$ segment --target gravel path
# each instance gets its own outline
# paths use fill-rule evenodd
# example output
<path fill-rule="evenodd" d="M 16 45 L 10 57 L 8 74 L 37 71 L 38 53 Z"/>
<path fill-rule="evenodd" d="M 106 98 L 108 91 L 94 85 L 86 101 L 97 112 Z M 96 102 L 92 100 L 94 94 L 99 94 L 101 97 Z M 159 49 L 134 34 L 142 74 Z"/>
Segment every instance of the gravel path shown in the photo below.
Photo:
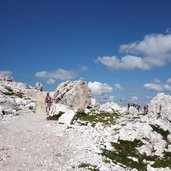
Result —
<path fill-rule="evenodd" d="M 76 153 L 80 153 L 77 148 L 74 144 L 74 138 L 67 133 L 67 127 L 64 125 L 60 125 L 55 121 L 47 121 L 46 116 L 44 102 L 44 98 L 45 94 L 40 93 L 35 96 L 37 103 L 37 108 L 35 113 L 26 113 L 14 118 L 7 119 L 0 122 L 0 171 L 22 171 L 29 170 L 33 171 L 46 170 L 67 171 L 78 170 L 73 166 L 74 160 L 74 156 Z"/>

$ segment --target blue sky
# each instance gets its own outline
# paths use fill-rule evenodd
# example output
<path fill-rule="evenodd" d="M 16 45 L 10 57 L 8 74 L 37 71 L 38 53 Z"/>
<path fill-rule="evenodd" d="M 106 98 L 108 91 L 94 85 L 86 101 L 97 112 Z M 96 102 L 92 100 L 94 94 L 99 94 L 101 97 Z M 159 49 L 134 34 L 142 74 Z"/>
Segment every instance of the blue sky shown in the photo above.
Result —
<path fill-rule="evenodd" d="M 37 81 L 42 82 L 45 90 L 55 90 L 59 83 L 69 79 L 77 81 L 82 75 L 92 90 L 94 96 L 102 102 L 115 99 L 119 103 L 121 98 L 125 103 L 132 99 L 144 103 L 159 92 L 164 92 L 171 95 L 171 13 L 170 11 L 171 1 L 169 0 L 92 0 L 6 0 L 0 2 L 0 75 L 11 73 L 16 81 L 24 82 L 34 86 Z"/>

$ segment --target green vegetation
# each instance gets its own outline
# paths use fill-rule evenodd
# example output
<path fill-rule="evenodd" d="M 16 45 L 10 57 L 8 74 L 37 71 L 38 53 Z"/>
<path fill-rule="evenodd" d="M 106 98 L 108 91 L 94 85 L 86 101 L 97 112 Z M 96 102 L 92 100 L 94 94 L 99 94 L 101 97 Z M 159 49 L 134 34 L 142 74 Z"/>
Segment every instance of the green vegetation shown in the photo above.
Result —
<path fill-rule="evenodd" d="M 114 148 L 113 152 L 105 149 L 102 149 L 103 151 L 102 155 L 106 157 L 106 159 L 104 160 L 110 159 L 115 163 L 120 163 L 126 166 L 131 168 L 135 168 L 139 170 L 140 171 L 146 171 L 147 169 L 147 164 L 143 162 L 143 160 L 150 161 L 154 161 L 154 164 L 151 166 L 156 168 L 163 167 L 163 168 L 167 167 L 171 168 L 171 152 L 165 152 L 163 158 L 162 158 L 158 156 L 147 156 L 144 154 L 140 154 L 136 148 L 142 146 L 143 144 L 142 142 L 138 140 L 134 140 L 133 142 L 120 140 L 119 139 L 118 143 L 111 143 L 111 144 Z M 137 159 L 139 161 L 137 162 L 135 161 L 130 158 L 127 157 L 131 156 Z"/>
<path fill-rule="evenodd" d="M 120 163 L 126 166 L 131 168 L 135 168 L 141 171 L 147 170 L 146 169 L 147 165 L 143 163 L 143 159 L 142 157 L 136 148 L 142 146 L 143 144 L 142 142 L 138 140 L 134 140 L 133 142 L 129 141 L 118 140 L 120 141 L 117 143 L 112 143 L 110 144 L 114 147 L 114 151 L 110 151 L 105 149 L 103 149 L 103 151 L 102 155 L 106 157 L 107 158 L 111 159 L 114 163 Z M 137 162 L 135 161 L 129 158 L 127 158 L 131 156 L 134 157 L 139 161 Z"/>
<path fill-rule="evenodd" d="M 94 124 L 99 122 L 105 124 L 112 124 L 115 118 L 117 118 L 119 115 L 116 113 L 112 113 L 114 114 L 102 112 L 98 114 L 96 113 L 90 112 L 92 113 L 85 113 L 84 110 L 78 110 L 76 114 L 76 118 L 82 121 L 84 121 L 88 123 L 94 123 Z"/>
<path fill-rule="evenodd" d="M 153 131 L 155 131 L 161 135 L 162 135 L 163 139 L 167 142 L 168 142 L 167 136 L 171 133 L 167 130 L 168 131 L 165 131 L 157 125 L 158 126 L 154 125 L 150 124 L 150 125 L 153 129 Z"/>
<path fill-rule="evenodd" d="M 88 163 L 82 163 L 77 167 L 79 168 L 83 168 L 93 171 L 99 171 L 98 167 L 94 165 L 92 165 Z"/>
<path fill-rule="evenodd" d="M 171 152 L 165 152 L 164 154 L 164 158 L 163 159 L 157 158 L 155 161 L 154 165 L 151 166 L 157 168 L 159 167 L 163 167 L 163 168 L 167 167 L 171 168 Z"/>

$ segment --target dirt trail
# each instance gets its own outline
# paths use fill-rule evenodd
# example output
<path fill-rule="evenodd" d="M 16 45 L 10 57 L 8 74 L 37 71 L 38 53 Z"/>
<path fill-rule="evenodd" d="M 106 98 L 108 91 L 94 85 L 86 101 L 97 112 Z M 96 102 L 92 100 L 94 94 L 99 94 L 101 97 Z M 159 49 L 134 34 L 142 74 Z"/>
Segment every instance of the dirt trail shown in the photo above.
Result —
<path fill-rule="evenodd" d="M 60 125 L 55 121 L 47 121 L 46 118 L 45 108 L 44 101 L 45 93 L 40 92 L 30 96 L 34 97 L 37 102 L 37 107 L 35 113 L 26 113 L 19 116 L 20 117 L 12 118 L 7 121 L 2 121 L 0 124 L 0 171 L 20 171 L 18 170 L 24 171 L 28 170 L 30 171 L 49 170 L 53 171 L 54 170 L 58 171 L 64 170 L 68 171 L 75 170 L 70 166 L 70 162 L 72 159 L 73 154 L 74 156 L 75 147 L 70 145 L 70 141 L 73 139 L 65 133 L 66 127 L 65 125 Z"/>

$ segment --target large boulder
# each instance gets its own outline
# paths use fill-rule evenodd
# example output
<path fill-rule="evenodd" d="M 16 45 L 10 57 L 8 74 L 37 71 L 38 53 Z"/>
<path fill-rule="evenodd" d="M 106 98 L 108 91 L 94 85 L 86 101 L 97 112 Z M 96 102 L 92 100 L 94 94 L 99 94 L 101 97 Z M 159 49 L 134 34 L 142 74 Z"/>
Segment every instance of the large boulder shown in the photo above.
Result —
<path fill-rule="evenodd" d="M 74 119 L 75 113 L 74 111 L 70 109 L 66 106 L 62 104 L 53 104 L 55 105 L 51 106 L 51 108 L 49 112 L 49 114 L 51 117 L 55 115 L 58 115 L 59 117 L 59 123 L 62 123 L 68 125 L 72 124 Z"/>
<path fill-rule="evenodd" d="M 70 81 L 62 82 L 57 88 L 54 94 L 54 99 L 55 103 L 60 103 L 65 105 L 72 109 L 84 109 L 88 107 L 91 107 L 91 91 L 88 87 L 87 83 L 82 79 L 84 78 L 80 78 L 80 80 L 76 81 Z"/>
<path fill-rule="evenodd" d="M 166 119 L 170 121 L 171 121 L 171 96 L 169 95 L 165 95 L 164 93 L 160 93 L 158 94 L 150 101 L 148 109 L 148 113 L 154 116 L 164 118 L 162 119 Z"/>
<path fill-rule="evenodd" d="M 134 115 L 138 115 L 139 112 L 138 111 L 136 107 L 132 106 L 130 106 L 129 111 L 128 110 L 129 114 Z"/>

